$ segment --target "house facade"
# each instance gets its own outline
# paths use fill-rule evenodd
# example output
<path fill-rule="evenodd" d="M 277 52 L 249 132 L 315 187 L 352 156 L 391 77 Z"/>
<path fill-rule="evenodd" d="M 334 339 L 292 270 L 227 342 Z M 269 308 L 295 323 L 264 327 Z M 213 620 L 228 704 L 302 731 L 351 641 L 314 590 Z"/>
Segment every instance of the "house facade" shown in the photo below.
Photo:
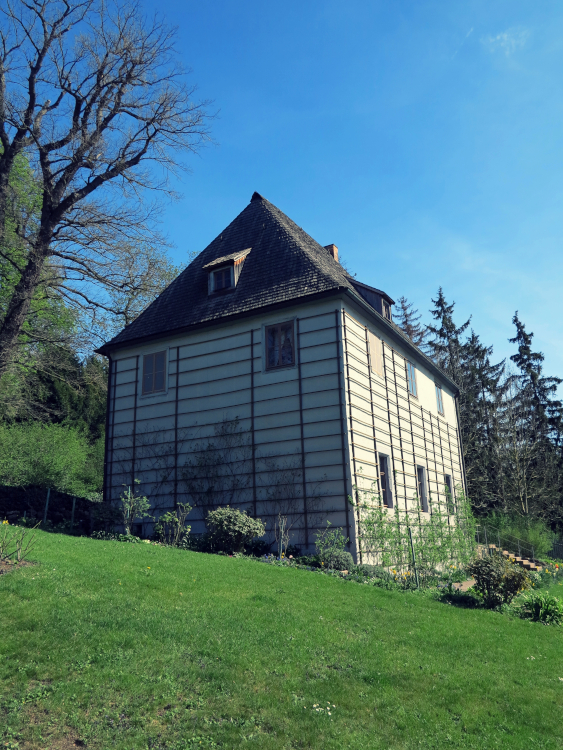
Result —
<path fill-rule="evenodd" d="M 393 301 L 386 293 L 355 280 L 340 266 L 335 245 L 321 246 L 257 192 L 247 207 L 180 275 L 143 314 L 100 350 L 110 361 L 105 463 L 104 499 L 116 501 L 125 486 L 136 484 L 149 497 L 156 516 L 184 501 L 192 505 L 192 533 L 203 533 L 206 510 L 224 504 L 239 507 L 266 521 L 270 539 L 280 514 L 289 517 L 291 541 L 304 551 L 313 549 L 317 532 L 329 521 L 344 531 L 356 556 L 359 549 L 357 517 L 350 496 L 422 514 L 431 513 L 434 502 L 453 503 L 464 478 L 455 384 L 405 336 L 392 320 Z M 149 523 L 139 532 L 150 533 Z"/>

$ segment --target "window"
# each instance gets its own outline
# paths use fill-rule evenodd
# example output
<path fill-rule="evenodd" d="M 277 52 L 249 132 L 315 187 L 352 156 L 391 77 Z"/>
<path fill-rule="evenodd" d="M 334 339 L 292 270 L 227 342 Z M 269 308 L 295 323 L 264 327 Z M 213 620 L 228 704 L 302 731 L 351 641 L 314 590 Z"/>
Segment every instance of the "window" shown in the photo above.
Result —
<path fill-rule="evenodd" d="M 443 403 L 442 389 L 440 385 L 436 384 L 435 383 L 436 395 L 438 414 L 445 415 Z"/>
<path fill-rule="evenodd" d="M 392 496 L 391 496 L 388 458 L 387 456 L 379 455 L 379 466 L 380 484 L 382 505 L 385 507 L 392 508 Z"/>
<path fill-rule="evenodd" d="M 382 341 L 378 338 L 370 331 L 368 329 L 368 343 L 370 368 L 373 372 L 382 377 L 384 376 L 383 363 Z"/>
<path fill-rule="evenodd" d="M 145 355 L 143 359 L 143 370 L 142 391 L 143 395 L 152 393 L 163 392 L 165 389 L 166 351 L 161 351 L 156 353 Z"/>
<path fill-rule="evenodd" d="M 295 363 L 294 340 L 294 328 L 293 321 L 266 327 L 266 369 L 272 369 L 282 367 L 290 366 Z"/>
<path fill-rule="evenodd" d="M 453 488 L 451 475 L 446 474 L 444 477 L 445 490 L 446 498 L 447 509 L 449 514 L 455 513 Z"/>
<path fill-rule="evenodd" d="M 417 395 L 416 376 L 416 372 L 415 368 L 413 364 L 407 361 L 407 374 L 408 392 L 416 397 Z"/>
<path fill-rule="evenodd" d="M 386 319 L 391 320 L 391 313 L 390 306 L 388 302 L 382 299 L 382 303 L 383 315 Z"/>
<path fill-rule="evenodd" d="M 429 511 L 428 510 L 428 505 L 426 492 L 425 471 L 423 467 L 417 465 L 416 469 L 417 479 L 417 494 L 420 504 L 421 509 L 425 512 Z"/>
<path fill-rule="evenodd" d="M 231 266 L 213 271 L 212 276 L 213 283 L 212 287 L 214 292 L 216 292 L 231 288 L 233 286 L 232 279 L 232 267 Z"/>

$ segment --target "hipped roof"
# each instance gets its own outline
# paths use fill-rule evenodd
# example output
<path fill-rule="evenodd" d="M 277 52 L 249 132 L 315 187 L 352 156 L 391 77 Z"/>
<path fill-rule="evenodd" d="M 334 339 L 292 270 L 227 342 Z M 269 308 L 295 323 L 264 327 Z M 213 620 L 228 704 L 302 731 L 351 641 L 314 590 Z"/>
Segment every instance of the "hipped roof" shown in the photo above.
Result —
<path fill-rule="evenodd" d="M 144 338 L 172 333 L 176 330 L 303 298 L 332 290 L 353 289 L 351 277 L 327 251 L 281 211 L 258 193 L 254 193 L 249 204 L 187 267 L 142 314 L 99 350 L 103 353 Z M 232 292 L 220 295 L 208 295 L 208 270 L 204 267 L 220 258 L 232 258 L 251 247 L 236 287 Z"/>
<path fill-rule="evenodd" d="M 399 327 L 384 318 L 365 301 L 354 285 L 365 286 L 351 277 L 331 254 L 274 205 L 255 191 L 249 204 L 186 268 L 141 315 L 97 351 L 108 356 L 114 350 L 195 327 L 252 313 L 259 310 L 332 293 L 344 292 L 377 318 L 393 337 L 416 352 L 416 358 L 424 361 L 429 369 L 439 375 L 457 391 L 457 385 L 409 339 Z M 214 266 L 217 261 L 233 260 L 246 254 L 244 266 L 235 288 L 224 294 L 208 295 L 208 265 Z M 367 287 L 380 294 L 392 304 L 392 299 L 382 291 Z"/>

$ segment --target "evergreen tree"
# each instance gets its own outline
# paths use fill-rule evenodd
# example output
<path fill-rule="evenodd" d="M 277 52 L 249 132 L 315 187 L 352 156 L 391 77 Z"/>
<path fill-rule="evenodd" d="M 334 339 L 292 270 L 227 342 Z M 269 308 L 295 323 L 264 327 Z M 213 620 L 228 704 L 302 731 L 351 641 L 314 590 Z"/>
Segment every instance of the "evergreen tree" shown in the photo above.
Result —
<path fill-rule="evenodd" d="M 429 333 L 426 325 L 419 323 L 422 317 L 409 301 L 402 295 L 398 301 L 399 307 L 394 314 L 395 322 L 411 340 L 415 345 L 424 350 Z"/>
<path fill-rule="evenodd" d="M 434 308 L 430 311 L 437 324 L 428 326 L 428 332 L 434 337 L 429 340 L 427 345 L 431 356 L 441 369 L 461 388 L 463 381 L 463 344 L 461 338 L 470 324 L 471 318 L 457 328 L 453 320 L 453 314 L 455 302 L 448 304 L 440 286 L 437 299 L 433 300 Z"/>

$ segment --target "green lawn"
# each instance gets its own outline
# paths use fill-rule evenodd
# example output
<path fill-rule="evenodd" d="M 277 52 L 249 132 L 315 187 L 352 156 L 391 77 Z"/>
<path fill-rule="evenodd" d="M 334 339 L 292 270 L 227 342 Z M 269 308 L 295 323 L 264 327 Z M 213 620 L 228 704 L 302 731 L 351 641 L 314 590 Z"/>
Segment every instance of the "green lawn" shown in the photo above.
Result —
<path fill-rule="evenodd" d="M 242 559 L 206 555 L 155 546 L 105 542 L 40 533 L 35 555 L 39 564 L 0 577 L 1 637 L 0 644 L 0 747 L 61 749 L 82 746 L 115 750 L 207 748 L 307 748 L 367 750 L 373 748 L 563 748 L 563 631 L 479 610 L 455 608 L 421 594 L 390 592 L 304 571 L 274 567 Z M 314 707 L 331 705 L 331 715 Z"/>

